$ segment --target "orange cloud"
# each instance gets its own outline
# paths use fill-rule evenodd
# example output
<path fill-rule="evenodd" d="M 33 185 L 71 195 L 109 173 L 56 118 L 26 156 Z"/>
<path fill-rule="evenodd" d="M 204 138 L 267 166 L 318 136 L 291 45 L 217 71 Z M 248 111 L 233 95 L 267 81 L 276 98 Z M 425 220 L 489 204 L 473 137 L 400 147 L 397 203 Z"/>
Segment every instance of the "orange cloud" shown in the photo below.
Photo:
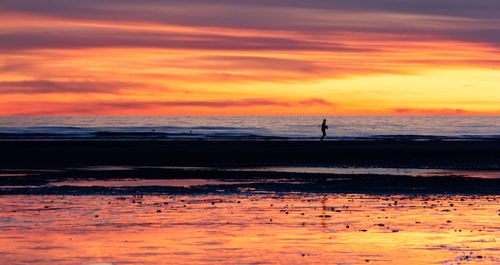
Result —
<path fill-rule="evenodd" d="M 474 112 L 468 111 L 461 109 L 418 109 L 402 108 L 398 108 L 393 110 L 396 114 L 413 115 L 460 115 L 475 114 Z"/>
<path fill-rule="evenodd" d="M 310 107 L 320 107 L 333 108 L 337 105 L 322 99 L 312 98 L 298 101 L 278 99 L 254 98 L 242 98 L 244 99 L 224 100 L 195 100 L 151 101 L 105 101 L 72 103 L 60 102 L 41 102 L 21 103 L 17 102 L 11 105 L 12 107 L 10 115 L 56 115 L 61 113 L 84 114 L 131 113 L 138 114 L 137 110 L 156 111 L 171 111 L 179 108 L 185 111 L 190 108 L 201 109 L 211 111 L 225 109 L 224 113 L 227 114 L 227 109 L 252 109 L 252 111 L 261 108 L 268 108 L 281 109 L 293 106 Z M 28 107 L 20 109 L 13 106 L 21 106 Z"/>
<path fill-rule="evenodd" d="M 5 94 L 38 94 L 57 93 L 61 94 L 70 93 L 84 94 L 89 93 L 100 93 L 111 94 L 116 93 L 120 90 L 123 90 L 127 88 L 136 87 L 140 86 L 141 84 L 130 82 L 106 82 L 98 81 L 100 82 L 86 81 L 63 81 L 41 80 L 23 80 L 21 81 L 6 81 L 0 82 L 0 95 Z"/>

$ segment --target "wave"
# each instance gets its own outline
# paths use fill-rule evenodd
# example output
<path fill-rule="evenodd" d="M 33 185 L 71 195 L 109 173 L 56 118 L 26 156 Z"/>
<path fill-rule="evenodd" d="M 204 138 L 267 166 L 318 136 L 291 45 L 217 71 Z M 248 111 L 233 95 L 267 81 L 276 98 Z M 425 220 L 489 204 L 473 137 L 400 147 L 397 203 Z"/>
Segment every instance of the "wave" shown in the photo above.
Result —
<path fill-rule="evenodd" d="M 321 135 L 320 126 L 321 121 L 326 117 L 329 127 L 326 140 L 377 140 L 381 141 L 390 140 L 425 141 L 472 140 L 488 140 L 500 138 L 500 116 L 449 117 L 445 116 L 434 117 L 378 116 L 331 116 L 327 117 L 307 116 L 154 116 L 147 117 L 124 116 L 92 117 L 0 117 L 0 139 L 167 139 L 210 139 L 256 139 L 318 140 Z"/>

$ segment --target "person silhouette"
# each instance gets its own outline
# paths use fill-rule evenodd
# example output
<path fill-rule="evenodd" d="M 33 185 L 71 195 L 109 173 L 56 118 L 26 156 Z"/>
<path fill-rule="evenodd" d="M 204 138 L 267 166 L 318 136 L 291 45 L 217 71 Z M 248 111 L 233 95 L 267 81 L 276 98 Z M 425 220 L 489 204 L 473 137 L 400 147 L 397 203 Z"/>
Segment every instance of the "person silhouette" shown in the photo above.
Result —
<path fill-rule="evenodd" d="M 322 124 L 321 125 L 322 136 L 321 137 L 321 141 L 323 141 L 326 135 L 326 131 L 328 128 L 328 126 L 326 124 L 326 119 L 324 119 Z"/>

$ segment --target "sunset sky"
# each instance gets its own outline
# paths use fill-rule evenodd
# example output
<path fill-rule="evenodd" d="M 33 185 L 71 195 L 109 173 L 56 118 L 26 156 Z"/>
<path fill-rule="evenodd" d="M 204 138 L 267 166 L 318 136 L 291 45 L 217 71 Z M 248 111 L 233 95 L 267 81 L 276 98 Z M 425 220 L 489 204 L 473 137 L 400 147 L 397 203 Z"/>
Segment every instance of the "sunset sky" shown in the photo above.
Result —
<path fill-rule="evenodd" d="M 500 0 L 306 0 L 252 0 L 189 0 L 175 1 L 153 0 L 0 0 L 0 115 L 110 115 L 283 114 L 352 114 L 356 115 L 389 114 L 413 115 L 432 114 L 500 114 Z"/>

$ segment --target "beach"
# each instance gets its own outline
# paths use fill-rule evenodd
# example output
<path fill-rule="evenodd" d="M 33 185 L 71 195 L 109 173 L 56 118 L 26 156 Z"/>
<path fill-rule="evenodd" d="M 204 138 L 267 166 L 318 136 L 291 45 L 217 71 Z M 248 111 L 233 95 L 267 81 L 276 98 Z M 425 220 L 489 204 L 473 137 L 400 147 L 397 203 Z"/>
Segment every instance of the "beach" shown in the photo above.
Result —
<path fill-rule="evenodd" d="M 433 1 L 370 0 L 250 1 L 66 0 L 0 0 L 0 265 L 204 265 L 209 264 L 234 265 L 362 265 L 473 265 L 500 264 L 500 1 L 437 0 Z"/>
<path fill-rule="evenodd" d="M 3 211 L 0 221 L 0 259 L 9 264 L 208 264 L 447 264 L 492 264 L 500 262 L 499 228 L 500 178 L 500 141 L 494 139 L 458 141 L 391 139 L 380 140 L 364 139 L 353 141 L 247 140 L 72 139 L 5 139 L 0 142 L 0 207 Z"/>

